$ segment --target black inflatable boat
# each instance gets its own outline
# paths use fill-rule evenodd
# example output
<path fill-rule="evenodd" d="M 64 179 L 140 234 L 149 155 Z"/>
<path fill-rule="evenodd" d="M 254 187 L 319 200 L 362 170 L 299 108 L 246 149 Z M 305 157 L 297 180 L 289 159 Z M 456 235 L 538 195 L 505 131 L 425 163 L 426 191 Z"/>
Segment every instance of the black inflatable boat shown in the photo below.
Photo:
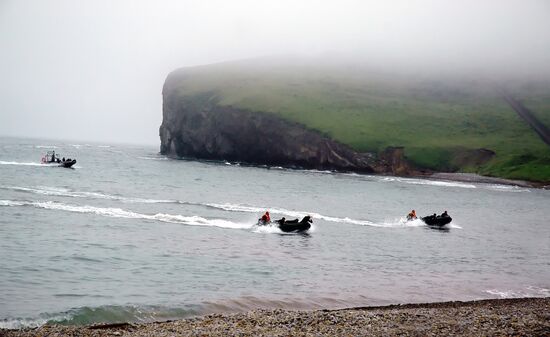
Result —
<path fill-rule="evenodd" d="M 298 219 L 286 221 L 285 219 L 277 220 L 277 222 L 281 231 L 286 232 L 301 232 L 309 230 L 311 227 L 311 223 L 313 222 L 310 216 L 305 216 L 300 222 Z"/>
<path fill-rule="evenodd" d="M 430 215 L 432 216 L 421 217 L 422 221 L 424 222 L 429 226 L 440 227 L 444 226 L 448 224 L 453 220 L 450 216 L 438 216 Z"/>
<path fill-rule="evenodd" d="M 60 161 L 59 166 L 67 168 L 71 168 L 75 163 L 76 165 L 76 160 L 74 159 L 70 160 Z"/>

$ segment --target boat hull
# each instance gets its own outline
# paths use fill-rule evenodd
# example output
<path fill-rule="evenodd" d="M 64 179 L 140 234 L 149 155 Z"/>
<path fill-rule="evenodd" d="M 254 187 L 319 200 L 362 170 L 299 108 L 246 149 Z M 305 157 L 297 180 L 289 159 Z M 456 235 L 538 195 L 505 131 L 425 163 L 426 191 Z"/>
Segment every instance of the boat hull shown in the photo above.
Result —
<path fill-rule="evenodd" d="M 59 164 L 60 167 L 71 168 L 75 163 L 76 165 L 76 160 L 74 159 L 69 161 L 69 160 L 64 161 Z"/>
<path fill-rule="evenodd" d="M 444 217 L 440 216 L 435 216 L 437 217 L 431 216 L 426 216 L 428 217 L 423 217 L 421 218 L 423 222 L 424 222 L 429 226 L 440 227 L 444 226 L 448 224 L 452 221 L 452 218 L 449 216 Z"/>
<path fill-rule="evenodd" d="M 284 232 L 301 232 L 309 230 L 311 228 L 311 224 L 307 222 L 305 223 L 299 222 L 297 223 L 291 223 L 279 224 L 279 229 Z"/>
<path fill-rule="evenodd" d="M 298 221 L 298 219 L 286 221 L 280 220 L 277 221 L 280 230 L 284 232 L 303 232 L 309 230 L 311 227 L 312 220 L 310 216 L 306 216 L 300 221 Z"/>

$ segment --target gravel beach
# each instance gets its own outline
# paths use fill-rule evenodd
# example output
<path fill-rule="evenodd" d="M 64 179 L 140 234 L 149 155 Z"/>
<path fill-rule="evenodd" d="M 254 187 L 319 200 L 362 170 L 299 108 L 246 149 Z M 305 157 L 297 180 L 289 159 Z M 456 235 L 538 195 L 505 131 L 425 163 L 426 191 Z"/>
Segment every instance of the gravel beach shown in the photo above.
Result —
<path fill-rule="evenodd" d="M 135 324 L 118 324 L 87 326 L 70 326 L 48 325 L 33 329 L 9 330 L 0 330 L 0 336 L 12 337 L 21 336 L 368 336 L 386 336 L 390 335 L 419 336 L 447 336 L 451 335 L 476 336 L 550 336 L 550 298 L 524 298 L 518 299 L 483 300 L 479 301 L 397 305 L 377 307 L 354 308 L 335 310 L 302 311 L 274 310 L 255 310 L 244 313 L 230 314 L 216 314 L 176 321 Z"/>

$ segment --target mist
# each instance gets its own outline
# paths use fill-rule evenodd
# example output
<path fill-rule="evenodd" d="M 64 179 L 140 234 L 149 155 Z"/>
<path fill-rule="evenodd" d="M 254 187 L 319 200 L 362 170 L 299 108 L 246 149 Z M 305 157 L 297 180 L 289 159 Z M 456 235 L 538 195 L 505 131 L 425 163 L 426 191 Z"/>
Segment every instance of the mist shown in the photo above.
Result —
<path fill-rule="evenodd" d="M 0 135 L 7 136 L 148 144 L 159 144 L 158 128 L 162 118 L 162 86 L 168 73 L 177 68 L 241 59 L 285 55 L 315 59 L 340 58 L 349 62 L 360 62 L 387 69 L 414 69 L 435 74 L 452 72 L 494 77 L 503 80 L 549 80 L 550 73 L 550 2 L 546 1 L 379 1 L 110 1 L 103 0 L 77 1 L 1 0 L 0 8 Z"/>

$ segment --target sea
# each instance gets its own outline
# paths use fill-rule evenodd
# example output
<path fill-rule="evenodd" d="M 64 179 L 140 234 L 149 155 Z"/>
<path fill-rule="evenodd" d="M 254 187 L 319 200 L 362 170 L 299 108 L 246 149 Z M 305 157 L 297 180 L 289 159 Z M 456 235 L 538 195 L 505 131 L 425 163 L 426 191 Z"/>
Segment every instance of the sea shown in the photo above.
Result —
<path fill-rule="evenodd" d="M 168 158 L 159 154 L 159 146 L 127 145 L 12 138 L 0 138 L 0 329 L 55 324 L 81 325 L 98 323 L 163 321 L 213 313 L 240 312 L 256 308 L 304 310 L 459 300 L 550 296 L 550 190 L 493 184 L 264 167 L 217 161 L 212 162 Z M 267 210 L 273 219 L 313 216 L 313 226 L 307 233 L 283 233 L 275 226 L 256 226 L 257 220 Z M 420 216 L 447 211 L 454 220 L 442 229 L 428 227 L 420 220 L 406 221 L 405 215 L 414 208 Z M 41 156 L 54 149 L 60 156 L 78 159 L 73 169 L 41 164 Z"/>

